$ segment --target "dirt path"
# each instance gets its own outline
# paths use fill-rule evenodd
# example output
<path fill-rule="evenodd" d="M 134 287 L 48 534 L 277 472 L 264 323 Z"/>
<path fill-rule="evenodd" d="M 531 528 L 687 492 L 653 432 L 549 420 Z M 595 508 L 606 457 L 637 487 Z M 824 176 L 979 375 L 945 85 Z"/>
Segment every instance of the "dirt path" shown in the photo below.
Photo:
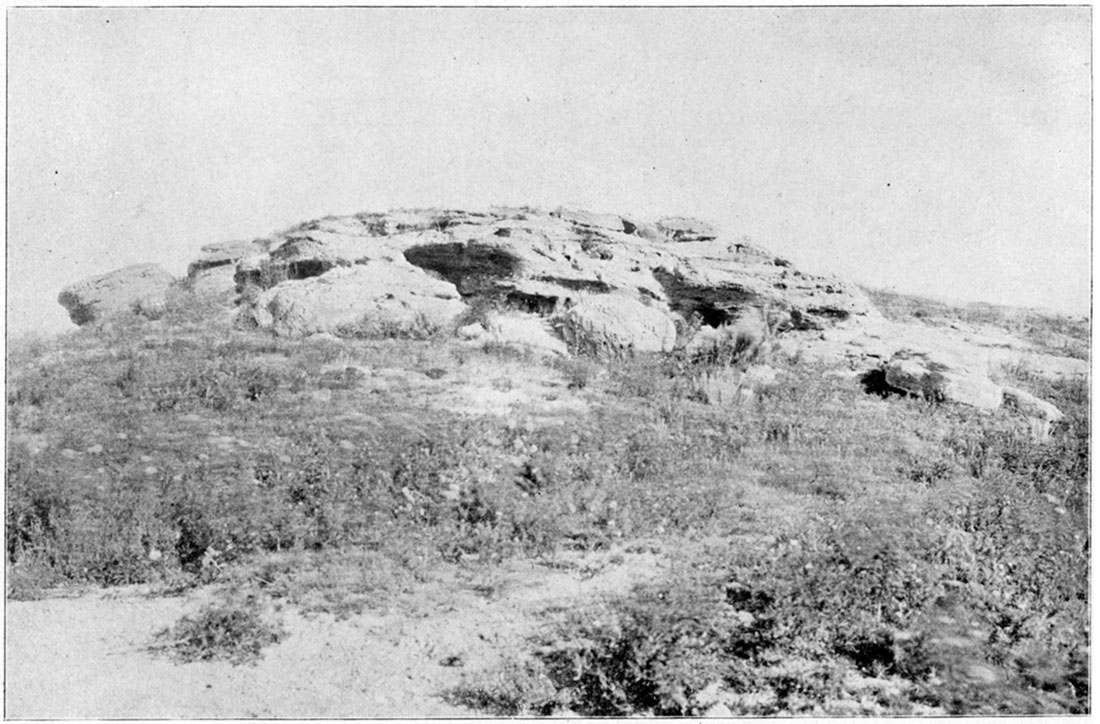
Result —
<path fill-rule="evenodd" d="M 657 576 L 666 564 L 658 554 L 616 554 L 579 558 L 564 570 L 517 563 L 493 573 L 491 590 L 458 579 L 421 585 L 397 607 L 400 612 L 367 612 L 339 622 L 327 614 L 307 618 L 288 608 L 281 613 L 288 635 L 255 665 L 233 666 L 224 662 L 178 664 L 145 650 L 155 632 L 196 611 L 212 594 L 206 589 L 175 598 L 149 598 L 139 588 L 94 592 L 76 597 L 6 604 L 6 718 L 202 718 L 471 717 L 479 713 L 446 703 L 439 695 L 459 683 L 464 673 L 488 668 L 556 614 L 607 593 L 625 592 L 632 584 Z"/>

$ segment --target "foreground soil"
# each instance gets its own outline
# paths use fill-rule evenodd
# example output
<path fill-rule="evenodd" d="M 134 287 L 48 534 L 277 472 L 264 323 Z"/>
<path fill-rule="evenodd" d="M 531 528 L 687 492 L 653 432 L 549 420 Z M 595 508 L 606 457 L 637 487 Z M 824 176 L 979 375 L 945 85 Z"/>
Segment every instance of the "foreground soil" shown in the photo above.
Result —
<path fill-rule="evenodd" d="M 9 601 L 6 612 L 6 719 L 98 718 L 362 718 L 477 717 L 485 714 L 446 702 L 444 694 L 469 674 L 488 668 L 521 645 L 524 637 L 576 605 L 603 595 L 626 592 L 632 585 L 658 576 L 670 563 L 662 554 L 613 551 L 561 559 L 555 567 L 516 562 L 491 571 L 454 567 L 404 593 L 384 610 L 370 610 L 339 620 L 328 614 L 305 615 L 289 606 L 275 613 L 288 634 L 255 664 L 235 666 L 223 661 L 178 663 L 151 648 L 156 633 L 195 611 L 217 594 L 213 588 L 197 588 L 175 597 L 156 596 L 148 587 L 117 588 L 33 601 Z"/>

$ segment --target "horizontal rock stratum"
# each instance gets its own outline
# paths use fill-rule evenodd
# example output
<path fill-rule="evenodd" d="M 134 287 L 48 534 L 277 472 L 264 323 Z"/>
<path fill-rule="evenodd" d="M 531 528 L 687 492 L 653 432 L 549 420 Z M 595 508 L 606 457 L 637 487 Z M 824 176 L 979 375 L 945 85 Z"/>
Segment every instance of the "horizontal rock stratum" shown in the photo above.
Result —
<path fill-rule="evenodd" d="M 1022 362 L 1055 376 L 1087 374 L 1086 361 L 1035 354 L 1021 340 L 999 340 L 885 320 L 856 285 L 834 277 L 808 274 L 761 247 L 727 236 L 707 222 L 680 216 L 651 219 L 562 208 L 549 212 L 531 208 L 492 207 L 484 210 L 406 210 L 317 219 L 264 238 L 208 244 L 189 268 L 184 287 L 236 309 L 237 323 L 292 337 L 321 333 L 339 336 L 423 336 L 456 330 L 462 339 L 484 339 L 562 354 L 566 348 L 595 356 L 669 352 L 678 347 L 702 355 L 726 345 L 752 347 L 766 337 L 788 353 L 856 372 L 878 371 L 893 389 L 987 409 L 998 408 L 1005 396 L 990 377 L 991 363 Z M 134 311 L 156 317 L 172 279 L 158 267 L 144 264 L 66 287 L 59 298 L 76 324 L 94 323 L 114 313 Z"/>
<path fill-rule="evenodd" d="M 745 308 L 768 308 L 783 316 L 780 323 L 794 329 L 819 329 L 849 317 L 877 314 L 863 293 L 855 286 L 834 278 L 804 274 L 768 252 L 741 241 L 725 241 L 706 223 L 678 217 L 653 222 L 562 209 L 548 214 L 530 209 L 494 209 L 482 212 L 427 210 L 321 219 L 239 248 L 242 254 L 236 261 L 235 291 L 247 299 L 241 315 L 286 336 L 317 331 L 315 324 L 278 323 L 272 314 L 286 305 L 285 296 L 304 297 L 335 269 L 355 269 L 363 279 L 358 292 L 364 322 L 389 315 L 396 306 L 434 320 L 447 315 L 455 298 L 470 304 L 487 302 L 545 316 L 562 313 L 589 297 L 614 294 L 684 321 L 695 315 L 708 325 L 717 326 L 742 316 Z M 347 326 L 347 318 L 332 318 L 330 332 Z M 629 333 L 617 341 L 629 347 Z"/>

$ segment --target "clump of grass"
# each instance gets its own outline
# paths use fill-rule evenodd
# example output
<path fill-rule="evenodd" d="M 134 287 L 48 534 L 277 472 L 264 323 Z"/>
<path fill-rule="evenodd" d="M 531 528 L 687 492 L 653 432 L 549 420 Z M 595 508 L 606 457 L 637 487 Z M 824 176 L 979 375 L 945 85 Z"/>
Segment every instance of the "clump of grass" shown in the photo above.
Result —
<path fill-rule="evenodd" d="M 510 656 L 500 665 L 489 671 L 465 676 L 460 684 L 445 694 L 445 698 L 452 703 L 488 713 L 493 716 L 516 716 L 549 715 L 560 706 L 555 700 L 556 689 L 546 674 L 544 665 L 537 659 L 530 658 L 523 660 Z"/>
<path fill-rule="evenodd" d="M 423 314 L 417 314 L 414 318 L 407 320 L 388 319 L 378 320 L 365 317 L 352 324 L 344 325 L 335 330 L 335 336 L 355 340 L 368 340 L 389 339 L 425 341 L 449 336 L 454 326 L 450 324 L 443 324 Z"/>
<path fill-rule="evenodd" d="M 184 616 L 173 626 L 158 633 L 152 649 L 166 652 L 181 662 L 226 660 L 236 665 L 258 662 L 265 647 L 277 643 L 286 636 L 281 625 L 269 623 L 264 618 L 256 601 L 248 600 L 242 603 L 223 603 L 207 605 L 194 616 Z"/>
<path fill-rule="evenodd" d="M 727 368 L 720 368 L 709 370 L 704 370 L 693 377 L 694 391 L 691 398 L 709 405 L 738 404 L 752 397 L 752 389 L 742 384 L 742 373 L 736 370 Z"/>
<path fill-rule="evenodd" d="M 602 365 L 591 359 L 580 357 L 554 358 L 552 365 L 562 374 L 566 381 L 568 390 L 582 390 L 589 387 L 603 369 Z"/>

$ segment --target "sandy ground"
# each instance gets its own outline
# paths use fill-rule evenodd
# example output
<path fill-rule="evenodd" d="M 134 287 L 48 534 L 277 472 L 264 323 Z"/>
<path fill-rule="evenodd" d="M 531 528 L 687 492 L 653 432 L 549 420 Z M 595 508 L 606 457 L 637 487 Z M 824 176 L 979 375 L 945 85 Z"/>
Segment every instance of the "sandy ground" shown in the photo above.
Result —
<path fill-rule="evenodd" d="M 339 622 L 328 614 L 306 617 L 288 608 L 280 614 L 289 637 L 271 647 L 257 664 L 236 666 L 223 662 L 176 663 L 147 649 L 155 632 L 194 612 L 211 597 L 213 591 L 200 589 L 176 598 L 152 597 L 139 588 L 96 591 L 73 597 L 6 603 L 5 718 L 209 718 L 466 717 L 486 715 L 447 703 L 440 695 L 467 674 L 489 667 L 520 646 L 524 637 L 581 602 L 629 589 L 632 584 L 657 576 L 667 563 L 654 553 L 591 555 L 562 570 L 517 563 L 494 575 L 492 593 L 474 585 L 475 578 L 423 584 L 403 604 L 382 612 L 368 611 Z"/>

